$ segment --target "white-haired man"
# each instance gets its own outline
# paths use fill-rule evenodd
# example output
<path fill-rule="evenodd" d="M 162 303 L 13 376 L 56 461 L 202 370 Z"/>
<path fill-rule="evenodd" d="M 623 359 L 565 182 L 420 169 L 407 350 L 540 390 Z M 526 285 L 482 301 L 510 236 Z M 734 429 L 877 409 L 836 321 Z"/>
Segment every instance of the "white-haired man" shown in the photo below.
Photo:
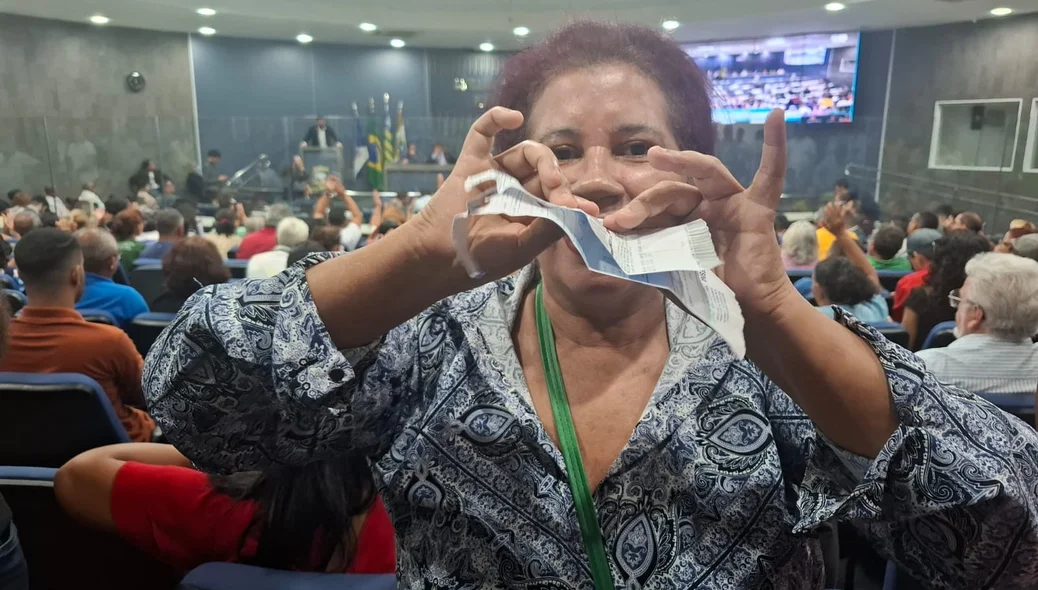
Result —
<path fill-rule="evenodd" d="M 272 250 L 254 255 L 249 260 L 246 271 L 246 278 L 270 278 L 284 270 L 287 266 L 289 253 L 292 249 L 308 240 L 309 236 L 309 227 L 304 220 L 294 217 L 288 217 L 280 221 L 276 228 L 276 236 L 277 246 Z"/>
<path fill-rule="evenodd" d="M 949 297 L 951 305 L 956 308 L 956 339 L 949 347 L 924 350 L 917 354 L 940 381 L 977 393 L 994 394 L 1032 394 L 1038 379 L 1038 346 L 1030 340 L 1038 331 L 1038 262 L 1012 254 L 998 253 L 983 253 L 974 257 L 966 265 L 967 277 L 961 289 L 953 290 Z"/>

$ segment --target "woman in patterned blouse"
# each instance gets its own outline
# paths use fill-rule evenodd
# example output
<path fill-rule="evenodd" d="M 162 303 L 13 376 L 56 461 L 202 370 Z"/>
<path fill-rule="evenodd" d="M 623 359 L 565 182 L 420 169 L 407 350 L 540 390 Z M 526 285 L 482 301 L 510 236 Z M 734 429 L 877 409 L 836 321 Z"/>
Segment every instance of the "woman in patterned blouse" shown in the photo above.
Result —
<path fill-rule="evenodd" d="M 913 356 L 837 309 L 834 321 L 813 309 L 786 278 L 773 225 L 786 167 L 783 113 L 767 117 L 760 170 L 744 189 L 712 154 L 714 138 L 706 78 L 670 39 L 646 28 L 583 22 L 575 24 L 510 60 L 502 72 L 496 104 L 473 124 L 453 172 L 420 215 L 375 244 L 344 257 L 311 258 L 271 279 L 206 288 L 159 339 L 148 358 L 145 380 L 150 410 L 172 442 L 198 465 L 215 471 L 251 469 L 273 462 L 300 464 L 356 451 L 366 453 L 397 532 L 399 584 L 411 588 L 593 588 L 592 573 L 562 455 L 542 360 L 536 318 L 542 308 L 550 322 L 606 559 L 606 574 L 618 588 L 822 588 L 823 574 L 816 530 L 827 521 L 849 522 L 883 554 L 923 581 L 940 588 L 1033 588 L 1038 582 L 1038 434 L 968 392 L 940 385 Z M 504 169 L 542 199 L 599 215 L 615 231 L 674 225 L 702 217 L 709 225 L 723 266 L 719 274 L 737 296 L 746 320 L 747 360 L 739 360 L 717 335 L 651 288 L 591 273 L 558 228 L 546 221 L 482 216 L 468 222 L 469 251 L 486 275 L 472 280 L 455 258 L 450 223 L 474 195 L 463 188 L 465 178 L 489 168 Z M 543 309 L 534 295 L 543 283 Z"/>

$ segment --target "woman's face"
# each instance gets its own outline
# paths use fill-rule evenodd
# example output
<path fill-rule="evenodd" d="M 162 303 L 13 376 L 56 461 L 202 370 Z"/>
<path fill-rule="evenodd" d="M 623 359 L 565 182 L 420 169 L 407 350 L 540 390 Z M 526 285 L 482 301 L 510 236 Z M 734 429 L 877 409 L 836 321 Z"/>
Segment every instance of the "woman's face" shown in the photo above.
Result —
<path fill-rule="evenodd" d="M 680 175 L 655 169 L 648 163 L 647 152 L 651 146 L 679 149 L 668 122 L 666 101 L 657 84 L 630 65 L 610 64 L 563 73 L 552 80 L 532 107 L 528 117 L 529 139 L 542 143 L 553 150 L 574 194 L 596 202 L 603 216 L 621 208 L 642 192 L 665 180 L 683 180 Z M 576 291 L 602 288 L 617 289 L 641 286 L 588 271 L 568 239 L 564 239 L 544 252 L 538 259 L 544 274 L 565 277 L 566 286 Z"/>

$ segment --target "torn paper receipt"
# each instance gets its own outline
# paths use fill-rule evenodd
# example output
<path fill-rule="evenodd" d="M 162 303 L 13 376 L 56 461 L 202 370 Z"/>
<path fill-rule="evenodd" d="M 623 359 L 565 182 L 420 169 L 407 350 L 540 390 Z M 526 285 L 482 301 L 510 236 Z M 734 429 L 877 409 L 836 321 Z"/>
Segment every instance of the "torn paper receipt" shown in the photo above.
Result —
<path fill-rule="evenodd" d="M 503 172 L 490 170 L 468 178 L 465 184 L 467 191 L 490 182 L 495 186 L 470 203 L 468 211 L 455 217 L 452 235 L 459 260 L 472 272 L 477 270 L 467 248 L 467 218 L 471 215 L 506 215 L 514 217 L 537 217 L 550 220 L 564 231 L 591 271 L 656 287 L 668 292 L 675 303 L 717 332 L 740 359 L 746 354 L 742 315 L 734 294 L 710 269 L 720 265 L 707 225 L 700 219 L 679 226 L 632 234 L 617 234 L 605 228 L 601 220 L 581 211 L 548 203 L 528 193 L 516 179 Z"/>

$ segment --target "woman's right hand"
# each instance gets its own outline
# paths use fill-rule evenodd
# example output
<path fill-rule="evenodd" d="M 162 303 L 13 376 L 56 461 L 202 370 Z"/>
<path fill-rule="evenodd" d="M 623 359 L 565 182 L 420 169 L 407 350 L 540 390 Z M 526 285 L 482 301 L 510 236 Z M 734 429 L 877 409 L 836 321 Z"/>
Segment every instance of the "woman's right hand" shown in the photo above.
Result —
<path fill-rule="evenodd" d="M 598 215 L 598 208 L 591 202 L 573 195 L 552 151 L 542 144 L 526 140 L 495 157 L 492 153 L 495 136 L 503 130 L 515 130 L 523 124 L 523 116 L 520 112 L 501 107 L 494 107 L 482 115 L 471 127 L 452 172 L 414 222 L 424 226 L 425 251 L 457 261 L 451 235 L 451 227 L 455 216 L 466 211 L 469 201 L 477 197 L 485 186 L 468 193 L 463 184 L 468 177 L 490 169 L 500 170 L 518 179 L 531 194 L 558 205 L 581 209 L 593 215 Z M 510 274 L 528 264 L 542 251 L 563 236 L 563 231 L 549 220 L 537 218 L 511 218 L 503 216 L 472 216 L 468 222 L 468 252 L 487 281 Z"/>

